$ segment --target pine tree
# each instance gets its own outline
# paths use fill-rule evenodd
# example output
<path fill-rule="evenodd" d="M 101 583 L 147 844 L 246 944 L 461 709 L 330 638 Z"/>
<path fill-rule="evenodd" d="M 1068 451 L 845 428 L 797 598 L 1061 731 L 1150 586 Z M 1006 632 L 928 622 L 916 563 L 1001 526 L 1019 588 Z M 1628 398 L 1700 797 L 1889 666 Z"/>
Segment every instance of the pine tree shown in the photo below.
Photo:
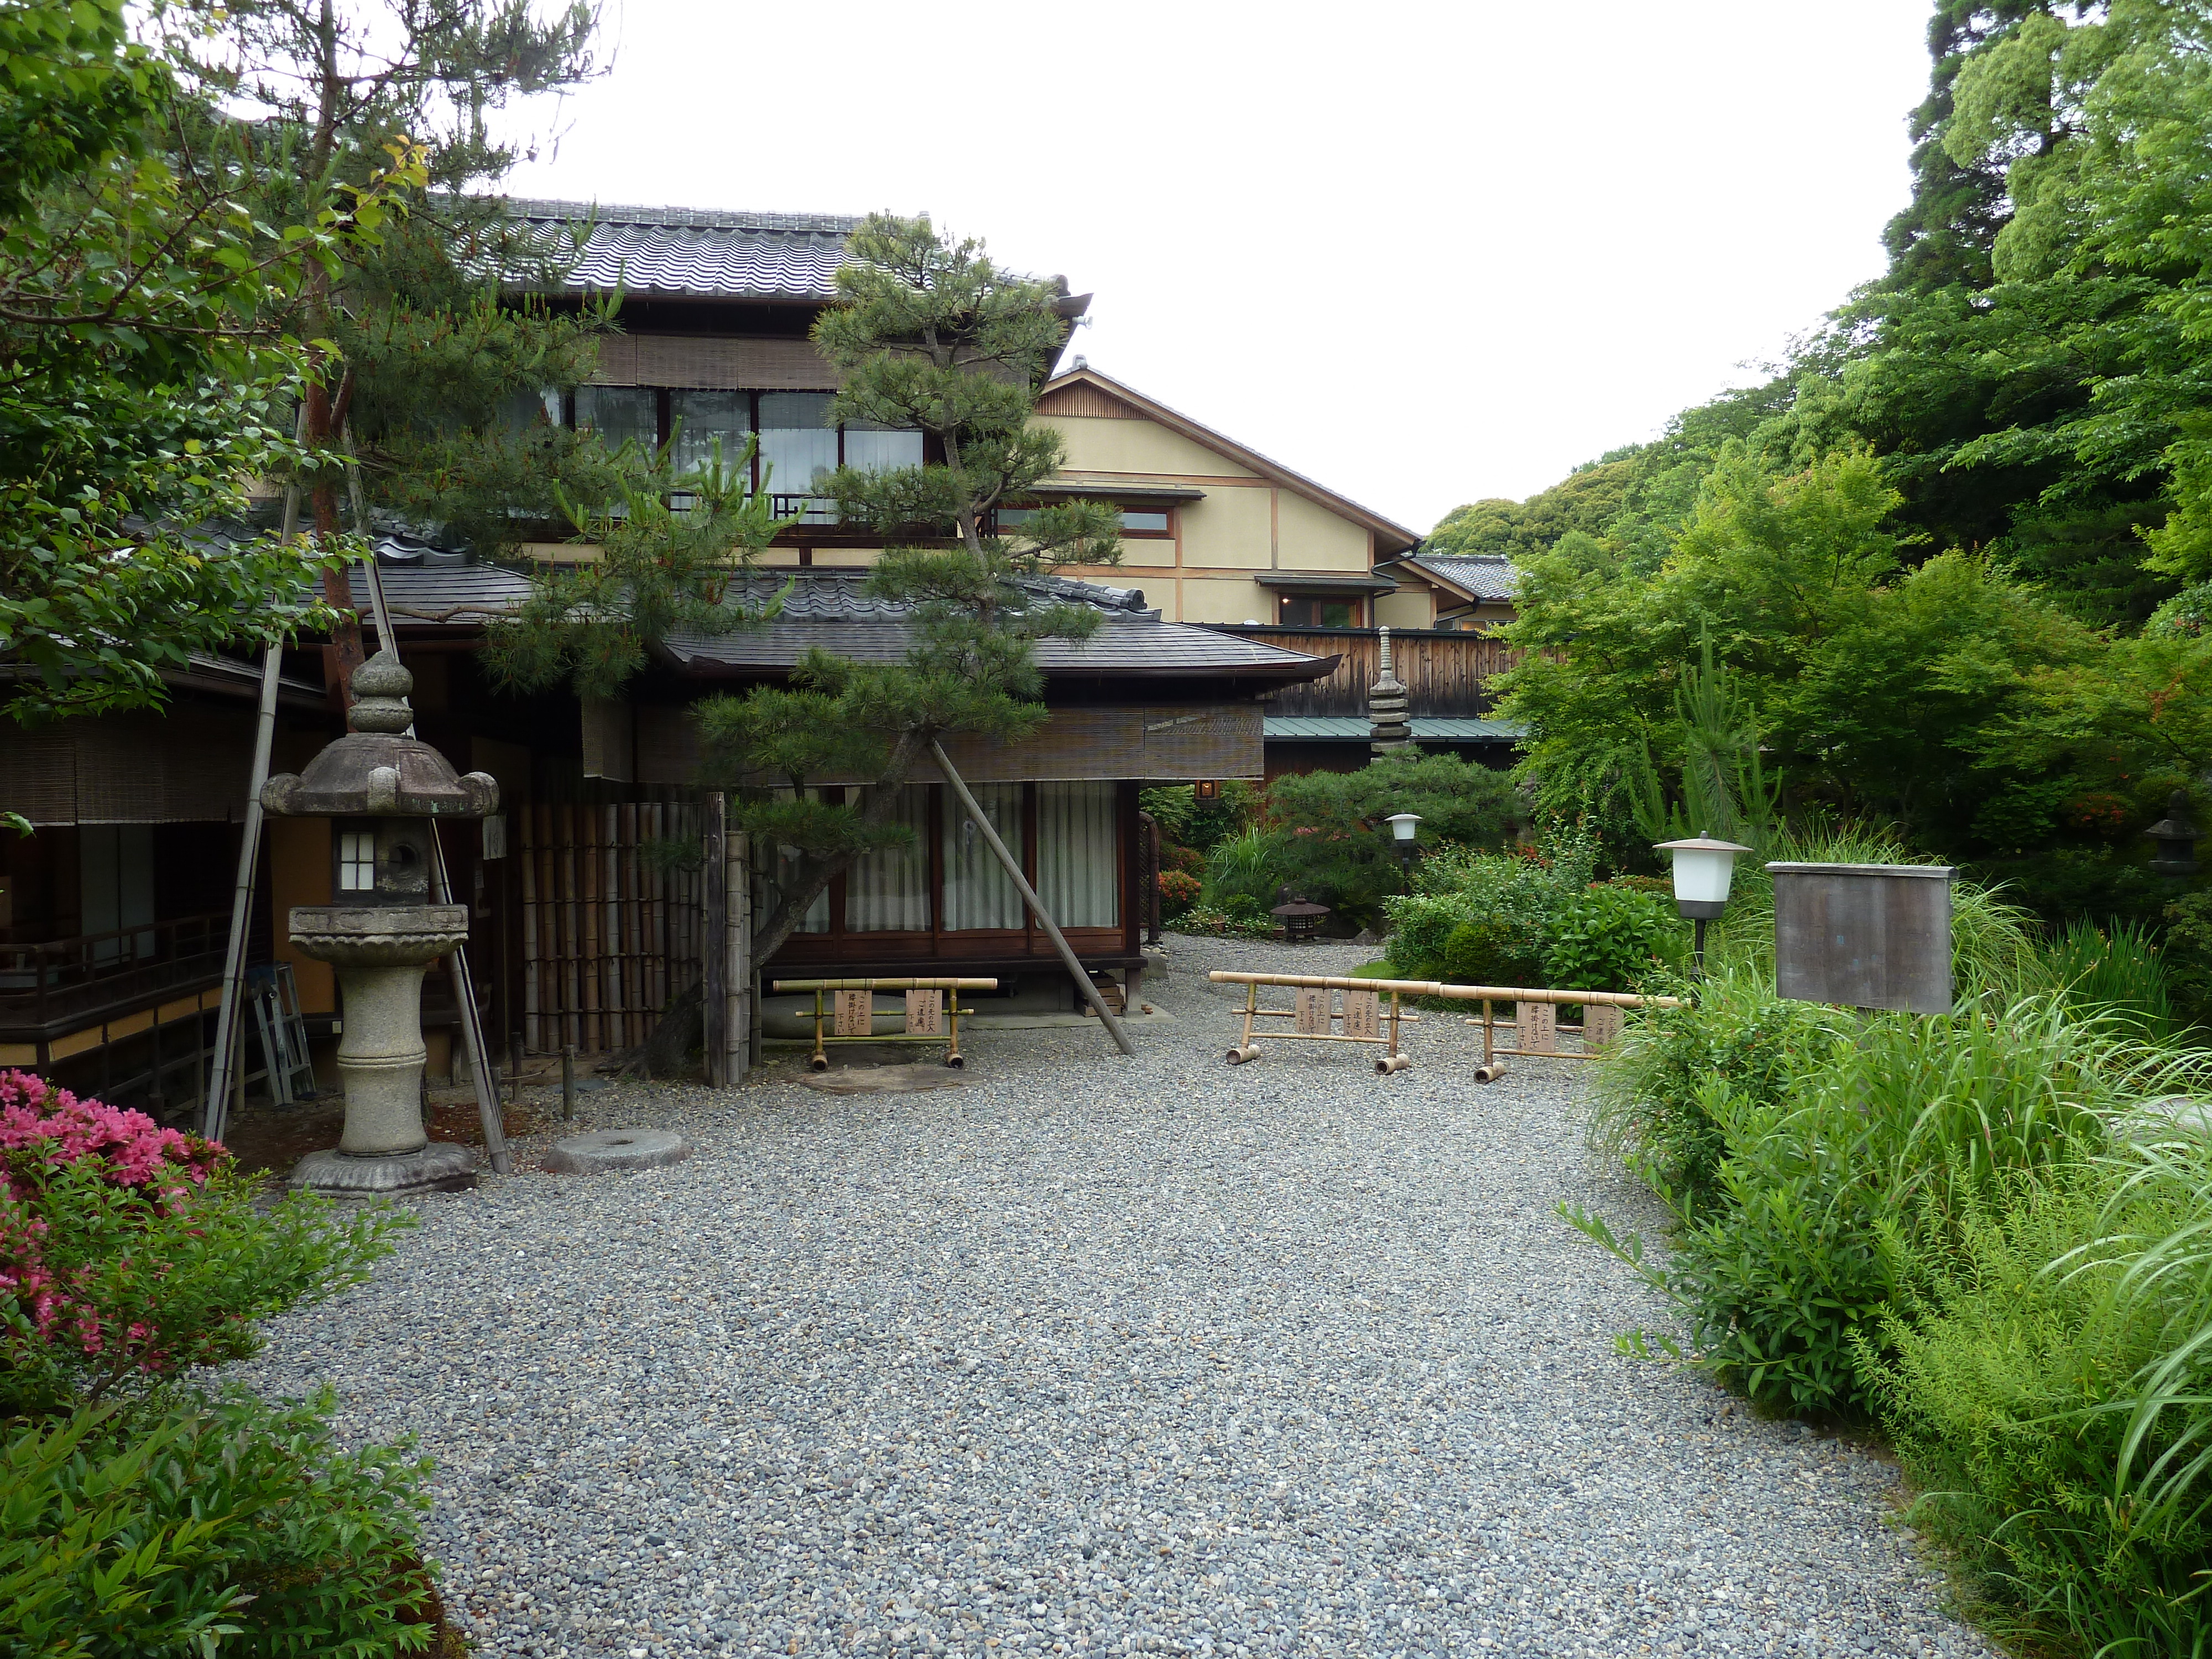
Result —
<path fill-rule="evenodd" d="M 619 498 L 634 472 L 593 442 L 532 413 L 544 392 L 571 389 L 589 374 L 599 336 L 612 327 L 612 304 L 562 314 L 536 298 L 574 258 L 574 236 L 539 237 L 477 189 L 503 174 L 525 151 L 495 127 L 514 105 L 592 78 L 596 7 L 576 0 L 542 19 L 520 0 L 232 0 L 226 27 L 198 64 L 202 88 L 245 132 L 262 189 L 261 217 L 280 223 L 343 198 L 397 149 L 420 150 L 424 179 L 381 242 L 305 283 L 290 320 L 311 346 L 303 415 L 314 533 L 325 547 L 337 535 L 344 449 L 356 452 L 370 499 L 434 525 L 490 557 L 511 551 L 522 526 L 557 516 L 563 488 L 590 501 Z M 332 656 L 341 682 L 362 658 L 359 624 L 349 621 L 334 635 Z M 334 569 L 324 580 L 331 605 L 349 605 L 342 576 Z"/>
<path fill-rule="evenodd" d="M 868 850 L 902 841 L 908 832 L 888 820 L 896 791 L 939 737 L 961 732 L 1015 742 L 1047 720 L 1032 647 L 1040 638 L 1086 638 L 1099 623 L 1095 609 L 1048 601 L 1024 580 L 1062 565 L 1118 562 L 1118 515 L 1111 507 L 1081 501 L 1027 509 L 1017 536 L 994 534 L 995 509 L 1022 501 L 1061 464 L 1062 440 L 1031 420 L 1037 395 L 1068 335 L 1073 311 L 1063 282 L 1026 278 L 995 264 L 981 242 L 944 236 L 927 219 L 873 215 L 854 234 L 837 278 L 840 301 L 817 320 L 814 340 L 844 377 L 828 419 L 925 433 L 941 459 L 911 468 L 837 471 L 823 486 L 846 526 L 878 532 L 884 550 L 866 580 L 868 592 L 903 609 L 910 647 L 900 664 L 856 663 L 813 650 L 795 667 L 788 685 L 707 699 L 698 706 L 711 781 L 744 792 L 735 821 L 763 843 L 793 848 L 798 860 L 754 940 L 758 959 L 771 957 L 834 878 Z M 642 660 L 642 647 L 680 617 L 694 626 L 741 627 L 753 617 L 722 592 L 732 571 L 755 560 L 777 527 L 761 503 L 708 480 L 662 476 L 658 487 L 690 496 L 690 506 L 669 509 L 649 503 L 611 534 L 599 569 L 580 577 L 543 572 L 523 616 L 495 638 L 494 664 L 508 684 L 535 690 L 565 679 L 581 695 L 606 695 Z M 857 805 L 810 799 L 809 785 L 831 773 L 869 778 Z M 771 779 L 792 793 L 779 799 L 760 786 Z"/>

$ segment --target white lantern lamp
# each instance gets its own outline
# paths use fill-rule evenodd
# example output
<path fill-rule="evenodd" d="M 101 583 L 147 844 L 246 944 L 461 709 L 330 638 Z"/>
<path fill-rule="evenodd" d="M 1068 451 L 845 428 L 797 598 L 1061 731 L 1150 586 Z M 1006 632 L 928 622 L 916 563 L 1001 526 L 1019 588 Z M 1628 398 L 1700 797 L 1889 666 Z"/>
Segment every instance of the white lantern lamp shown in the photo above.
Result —
<path fill-rule="evenodd" d="M 1725 912 L 1736 855 L 1753 851 L 1751 848 L 1702 836 L 1656 845 L 1655 849 L 1671 854 L 1673 886 L 1679 914 L 1693 921 L 1695 965 L 1701 975 L 1707 922 Z"/>
<path fill-rule="evenodd" d="M 1409 871 L 1418 852 L 1416 839 L 1417 827 L 1421 821 L 1420 815 L 1407 812 L 1389 815 L 1385 820 L 1390 826 L 1395 847 L 1402 866 Z"/>

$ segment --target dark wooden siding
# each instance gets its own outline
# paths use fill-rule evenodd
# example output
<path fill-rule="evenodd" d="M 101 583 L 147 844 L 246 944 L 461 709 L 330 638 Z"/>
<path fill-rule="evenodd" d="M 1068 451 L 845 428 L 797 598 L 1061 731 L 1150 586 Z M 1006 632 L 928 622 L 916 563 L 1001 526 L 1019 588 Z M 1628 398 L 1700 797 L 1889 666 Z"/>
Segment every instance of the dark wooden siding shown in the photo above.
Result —
<path fill-rule="evenodd" d="M 1412 715 L 1442 718 L 1475 718 L 1492 712 L 1488 680 L 1518 662 L 1521 653 L 1494 638 L 1472 632 L 1391 629 L 1394 672 L 1407 687 Z M 1226 628 L 1222 629 L 1294 651 L 1321 657 L 1341 654 L 1342 659 L 1328 678 L 1284 687 L 1264 703 L 1267 714 L 1280 716 L 1364 716 L 1368 690 L 1376 678 L 1379 665 L 1379 634 L 1372 629 L 1296 629 L 1261 626 Z"/>

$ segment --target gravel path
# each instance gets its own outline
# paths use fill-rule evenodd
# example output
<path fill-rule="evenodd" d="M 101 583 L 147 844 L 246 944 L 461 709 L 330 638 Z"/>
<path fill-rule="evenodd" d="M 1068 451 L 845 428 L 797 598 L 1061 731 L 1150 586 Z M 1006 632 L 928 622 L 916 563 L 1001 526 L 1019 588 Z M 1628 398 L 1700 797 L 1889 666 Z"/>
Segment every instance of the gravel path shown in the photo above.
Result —
<path fill-rule="evenodd" d="M 1568 1197 L 1650 1231 L 1649 1206 L 1585 1163 L 1568 1062 L 1528 1062 L 1487 1091 L 1463 1084 L 1479 1034 L 1447 1018 L 1411 1028 L 1412 1073 L 1378 1079 L 1362 1052 L 1278 1043 L 1255 1066 L 1224 1066 L 1237 1002 L 1202 979 L 1211 965 L 1340 972 L 1370 951 L 1170 939 L 1175 970 L 1146 991 L 1175 1019 L 1139 1026 L 1139 1057 L 1120 1060 L 1095 1028 L 979 1036 L 963 1089 L 902 1097 L 826 1097 L 798 1086 L 792 1060 L 738 1095 L 630 1086 L 593 1097 L 596 1126 L 679 1126 L 700 1148 L 689 1163 L 640 1176 L 488 1177 L 480 1193 L 429 1200 L 396 1259 L 345 1302 L 283 1321 L 248 1380 L 283 1392 L 335 1382 L 348 1435 L 416 1434 L 439 1463 L 431 1545 L 485 1655 L 1114 1654 L 1986 1654 L 1985 1644 L 1942 1614 L 1940 1585 L 1890 1521 L 1894 1473 L 1873 1457 L 1793 1425 L 1757 1421 L 1692 1375 L 1616 1354 L 1614 1333 L 1662 1317 L 1654 1298 L 1552 1213 Z"/>

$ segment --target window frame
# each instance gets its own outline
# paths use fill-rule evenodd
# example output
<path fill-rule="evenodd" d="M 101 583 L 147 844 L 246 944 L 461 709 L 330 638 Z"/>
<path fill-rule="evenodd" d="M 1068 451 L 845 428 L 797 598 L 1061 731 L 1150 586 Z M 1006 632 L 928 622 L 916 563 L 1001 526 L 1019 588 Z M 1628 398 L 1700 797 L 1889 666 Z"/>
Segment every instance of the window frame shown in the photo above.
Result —
<path fill-rule="evenodd" d="M 1303 629 L 1364 629 L 1370 624 L 1364 619 L 1367 598 L 1364 593 L 1283 592 L 1277 594 L 1277 627 Z M 1317 619 L 1319 607 L 1339 604 L 1346 605 L 1349 620 L 1340 624 Z M 1311 607 L 1316 619 L 1294 620 L 1286 614 L 1292 605 Z"/>

